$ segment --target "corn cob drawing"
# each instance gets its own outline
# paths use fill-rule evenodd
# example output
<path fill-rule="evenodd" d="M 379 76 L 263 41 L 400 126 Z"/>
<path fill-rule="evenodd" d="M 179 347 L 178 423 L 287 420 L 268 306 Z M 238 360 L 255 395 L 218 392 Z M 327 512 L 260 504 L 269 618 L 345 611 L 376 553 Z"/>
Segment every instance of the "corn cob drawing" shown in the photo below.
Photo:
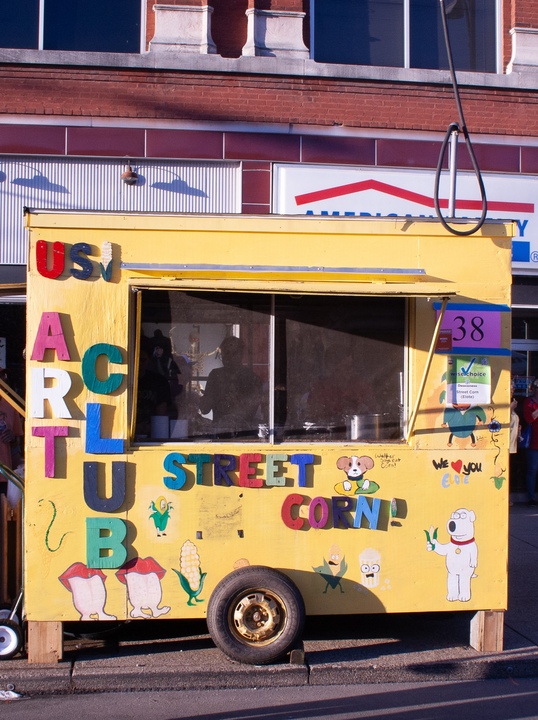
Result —
<path fill-rule="evenodd" d="M 427 539 L 427 543 L 432 545 L 432 550 L 435 546 L 435 541 L 437 540 L 438 528 L 433 529 L 433 526 L 430 526 L 429 531 L 428 530 L 424 530 Z"/>
<path fill-rule="evenodd" d="M 202 590 L 205 578 L 208 573 L 202 573 L 201 568 L 201 562 L 196 545 L 192 541 L 188 540 L 183 543 L 180 553 L 180 570 L 173 569 L 178 576 L 182 587 L 189 597 L 187 604 L 193 606 L 193 600 L 197 602 L 204 602 L 198 597 Z"/>
<path fill-rule="evenodd" d="M 112 273 L 112 244 L 106 240 L 102 245 L 101 254 L 101 260 L 100 264 L 101 275 L 106 282 L 110 281 Z"/>

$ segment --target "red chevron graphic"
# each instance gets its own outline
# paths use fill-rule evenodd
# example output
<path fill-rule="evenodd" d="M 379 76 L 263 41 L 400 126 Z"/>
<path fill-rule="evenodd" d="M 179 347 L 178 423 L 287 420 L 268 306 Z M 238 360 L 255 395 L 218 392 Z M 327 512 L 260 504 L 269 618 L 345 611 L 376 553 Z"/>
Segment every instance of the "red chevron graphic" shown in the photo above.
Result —
<path fill-rule="evenodd" d="M 431 208 L 435 207 L 433 198 L 428 196 L 376 180 L 371 179 L 357 182 L 295 196 L 297 206 L 361 192 L 368 190 L 373 190 Z M 488 208 L 493 211 L 511 213 L 534 213 L 534 203 L 488 201 Z M 456 208 L 462 210 L 482 210 L 482 200 L 456 200 Z M 448 199 L 440 199 L 439 204 L 440 208 L 448 208 Z"/>

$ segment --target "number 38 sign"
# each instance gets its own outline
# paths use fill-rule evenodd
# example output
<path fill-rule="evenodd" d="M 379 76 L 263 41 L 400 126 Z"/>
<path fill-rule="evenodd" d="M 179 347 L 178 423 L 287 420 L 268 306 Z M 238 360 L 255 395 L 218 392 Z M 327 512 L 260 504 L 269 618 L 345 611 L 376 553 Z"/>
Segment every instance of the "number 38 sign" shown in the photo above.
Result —
<path fill-rule="evenodd" d="M 508 306 L 495 305 L 455 304 L 450 303 L 446 309 L 441 328 L 441 333 L 445 339 L 445 345 L 437 347 L 437 352 L 453 352 L 474 354 L 478 351 L 482 354 L 500 354 L 509 353 L 508 349 L 501 348 L 501 313 L 511 311 Z M 435 303 L 434 308 L 439 316 L 440 303 Z"/>

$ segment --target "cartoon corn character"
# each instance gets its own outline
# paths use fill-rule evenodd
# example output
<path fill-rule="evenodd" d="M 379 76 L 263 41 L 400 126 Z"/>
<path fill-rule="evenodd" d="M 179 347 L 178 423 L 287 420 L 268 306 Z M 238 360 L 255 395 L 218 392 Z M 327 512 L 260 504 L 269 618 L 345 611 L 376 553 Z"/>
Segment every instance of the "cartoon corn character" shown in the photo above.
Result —
<path fill-rule="evenodd" d="M 340 582 L 347 571 L 348 567 L 345 558 L 337 545 L 332 545 L 329 549 L 328 558 L 323 558 L 323 565 L 312 568 L 322 576 L 326 583 L 323 593 L 327 593 L 329 586 L 333 590 L 339 587 L 341 593 L 345 593 Z"/>
<path fill-rule="evenodd" d="M 205 578 L 207 573 L 202 573 L 201 568 L 201 563 L 197 548 L 192 541 L 188 540 L 183 545 L 180 552 L 180 570 L 174 570 L 178 576 L 182 587 L 189 597 L 187 604 L 193 606 L 193 601 L 200 602 L 204 601 L 198 597 L 202 590 Z"/>
<path fill-rule="evenodd" d="M 172 503 L 167 501 L 165 497 L 161 496 L 155 502 L 151 502 L 149 509 L 153 511 L 149 517 L 153 520 L 157 532 L 157 536 L 166 535 L 165 531 L 170 517 L 170 511 L 172 508 Z"/>

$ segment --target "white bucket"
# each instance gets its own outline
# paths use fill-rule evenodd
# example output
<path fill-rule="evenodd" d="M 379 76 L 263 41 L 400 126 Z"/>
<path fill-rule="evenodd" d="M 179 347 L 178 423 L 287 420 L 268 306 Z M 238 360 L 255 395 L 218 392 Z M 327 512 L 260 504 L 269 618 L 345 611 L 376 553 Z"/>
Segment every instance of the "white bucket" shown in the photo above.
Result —
<path fill-rule="evenodd" d="M 170 438 L 175 439 L 183 439 L 188 437 L 188 419 L 175 419 L 170 421 Z"/>

